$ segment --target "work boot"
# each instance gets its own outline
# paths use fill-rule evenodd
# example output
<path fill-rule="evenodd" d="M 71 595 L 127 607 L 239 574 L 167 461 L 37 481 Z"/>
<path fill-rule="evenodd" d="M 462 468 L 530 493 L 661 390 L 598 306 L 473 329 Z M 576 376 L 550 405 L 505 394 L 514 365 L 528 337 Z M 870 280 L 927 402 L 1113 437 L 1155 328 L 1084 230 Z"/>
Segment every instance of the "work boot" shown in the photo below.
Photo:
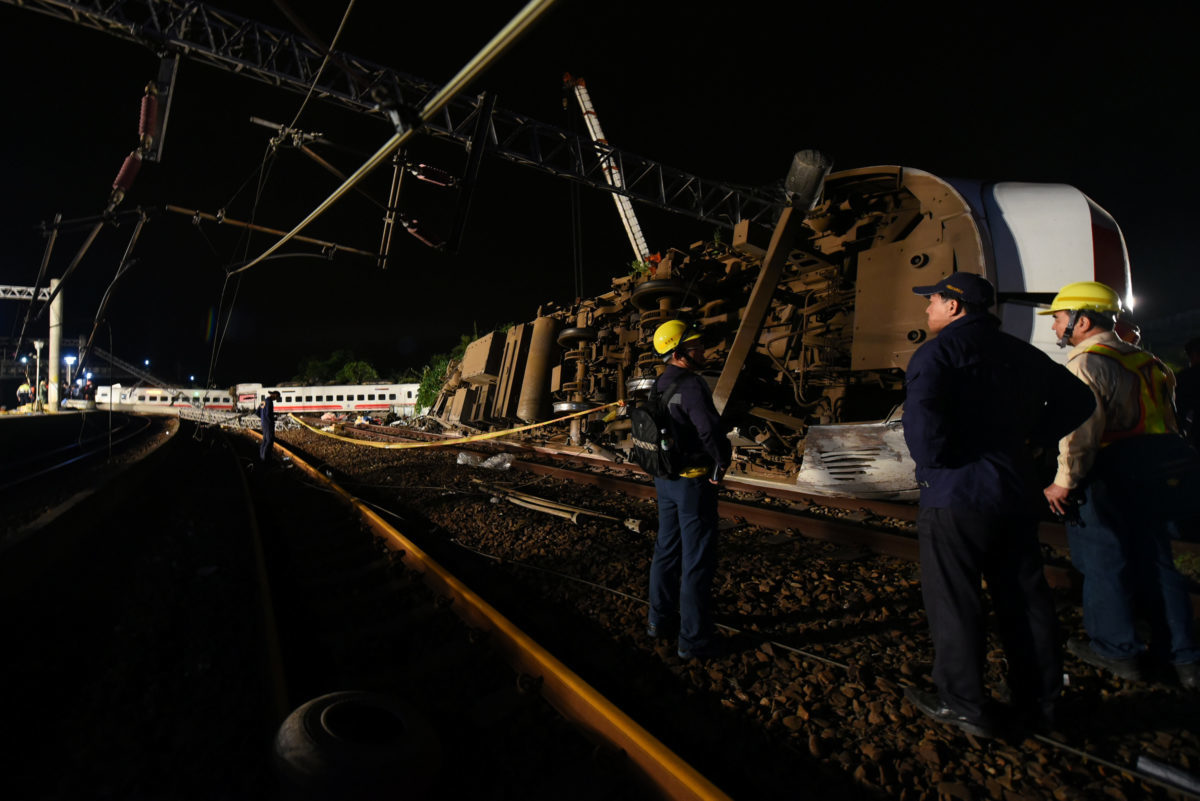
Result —
<path fill-rule="evenodd" d="M 1080 639 L 1072 638 L 1067 641 L 1067 650 L 1082 661 L 1088 664 L 1108 672 L 1120 678 L 1131 681 L 1142 681 L 1142 673 L 1136 658 L 1113 659 L 1102 656 L 1093 649 L 1090 643 Z"/>
<path fill-rule="evenodd" d="M 1189 663 L 1178 663 L 1174 665 L 1180 685 L 1186 689 L 1196 689 L 1200 688 L 1200 662 L 1193 662 Z"/>
<path fill-rule="evenodd" d="M 721 658 L 727 654 L 727 650 L 725 646 L 717 641 L 703 646 L 686 647 L 680 646 L 677 650 L 677 656 L 685 661 L 696 659 L 703 661 L 710 659 Z"/>
<path fill-rule="evenodd" d="M 997 735 L 995 729 L 990 721 L 973 719 L 959 713 L 948 706 L 935 694 L 922 691 L 914 687 L 906 687 L 904 691 L 905 698 L 916 708 L 927 716 L 939 722 L 956 727 L 968 734 L 980 738 L 992 739 Z"/>

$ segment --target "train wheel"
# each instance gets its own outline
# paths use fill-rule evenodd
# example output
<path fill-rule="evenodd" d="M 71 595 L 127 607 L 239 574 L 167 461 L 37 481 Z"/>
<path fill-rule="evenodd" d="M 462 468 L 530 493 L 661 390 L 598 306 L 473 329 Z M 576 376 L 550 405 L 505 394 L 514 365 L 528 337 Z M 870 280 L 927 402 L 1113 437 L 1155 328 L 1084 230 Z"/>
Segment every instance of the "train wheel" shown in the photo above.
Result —
<path fill-rule="evenodd" d="M 634 289 L 630 298 L 633 305 L 643 311 L 660 309 L 660 300 L 667 298 L 673 299 L 672 305 L 678 305 L 679 300 L 683 298 L 685 291 L 683 286 L 678 281 L 667 279 L 657 279 L 644 282 Z"/>

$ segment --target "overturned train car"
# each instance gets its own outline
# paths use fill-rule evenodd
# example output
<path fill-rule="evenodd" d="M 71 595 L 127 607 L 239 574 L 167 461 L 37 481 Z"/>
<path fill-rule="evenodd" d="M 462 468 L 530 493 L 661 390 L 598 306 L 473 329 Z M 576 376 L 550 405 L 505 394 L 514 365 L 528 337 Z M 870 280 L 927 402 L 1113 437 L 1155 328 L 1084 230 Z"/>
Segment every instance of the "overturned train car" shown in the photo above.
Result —
<path fill-rule="evenodd" d="M 666 319 L 682 318 L 701 328 L 712 368 L 706 375 L 734 446 L 733 477 L 767 486 L 780 485 L 821 494 L 901 498 L 917 496 L 913 465 L 902 438 L 904 370 L 914 350 L 928 338 L 924 299 L 910 293 L 912 285 L 929 285 L 958 270 L 986 275 L 998 288 L 997 314 L 1006 330 L 1061 358 L 1045 320 L 1035 324 L 1034 311 L 1068 281 L 1099 280 L 1130 296 L 1129 266 L 1122 233 L 1109 215 L 1077 189 L 1066 185 L 948 181 L 917 169 L 873 166 L 828 174 L 814 199 L 783 209 L 773 231 L 738 224 L 730 242 L 703 242 L 668 252 L 652 271 L 615 278 L 610 292 L 566 306 L 543 305 L 534 320 L 472 341 L 460 363 L 453 365 L 432 413 L 449 425 L 493 429 L 546 420 L 644 394 L 664 365 L 651 347 L 652 332 Z M 535 431 L 540 437 L 621 460 L 629 451 L 629 422 L 621 408 Z"/>

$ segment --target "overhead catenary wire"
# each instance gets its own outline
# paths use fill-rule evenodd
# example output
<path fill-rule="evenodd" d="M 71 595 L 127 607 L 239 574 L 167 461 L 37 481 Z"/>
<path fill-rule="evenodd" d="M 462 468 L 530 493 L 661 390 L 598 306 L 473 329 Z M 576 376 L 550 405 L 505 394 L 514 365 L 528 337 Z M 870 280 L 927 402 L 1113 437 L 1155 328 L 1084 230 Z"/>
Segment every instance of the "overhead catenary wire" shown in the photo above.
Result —
<path fill-rule="evenodd" d="M 458 74 L 431 98 L 420 111 L 417 121 L 421 124 L 428 122 L 458 94 L 463 91 L 476 79 L 543 15 L 553 6 L 556 0 L 531 0 Z M 398 131 L 390 138 L 332 194 L 291 230 L 260 255 L 235 271 L 241 272 L 254 267 L 309 225 L 366 176 L 388 159 L 394 151 L 410 139 L 416 133 L 416 128 L 402 123 L 398 114 L 393 118 L 398 124 Z"/>
<path fill-rule="evenodd" d="M 322 61 L 315 75 L 306 95 L 288 128 L 294 128 L 298 122 L 310 99 L 324 71 L 330 60 L 355 4 L 355 0 L 349 0 L 339 25 Z"/>
<path fill-rule="evenodd" d="M 91 351 L 94 340 L 102 322 L 114 289 L 120 280 L 136 262 L 131 256 L 145 224 L 148 219 L 144 211 L 139 217 L 129 241 L 112 280 L 105 291 L 94 318 L 93 327 L 84 345 L 80 350 L 78 356 L 78 367 L 73 375 L 69 375 L 69 383 L 73 383 L 77 375 L 84 370 L 87 356 Z"/>
<path fill-rule="evenodd" d="M 216 368 L 223 342 L 232 319 L 234 307 L 240 287 L 240 276 L 235 283 L 233 296 L 230 300 L 224 323 L 221 325 L 221 313 L 225 306 L 225 299 L 232 273 L 228 263 L 225 268 L 226 275 L 219 298 L 216 317 L 214 321 L 213 342 L 208 373 L 206 377 L 206 386 L 213 386 Z M 273 146 L 268 145 L 257 170 L 258 182 L 251 209 L 249 225 L 253 225 L 256 218 L 258 208 L 271 168 L 275 162 L 277 151 Z M 242 246 L 243 259 L 249 251 L 249 228 Z M 238 190 L 239 195 L 246 184 Z"/>

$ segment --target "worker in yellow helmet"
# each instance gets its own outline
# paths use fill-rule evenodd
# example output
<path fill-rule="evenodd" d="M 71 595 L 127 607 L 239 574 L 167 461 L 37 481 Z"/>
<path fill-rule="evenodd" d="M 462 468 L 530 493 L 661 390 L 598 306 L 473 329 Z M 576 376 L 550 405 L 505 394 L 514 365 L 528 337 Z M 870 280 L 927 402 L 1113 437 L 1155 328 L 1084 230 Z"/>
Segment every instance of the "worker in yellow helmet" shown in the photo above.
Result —
<path fill-rule="evenodd" d="M 653 334 L 653 347 L 668 365 L 655 384 L 665 400 L 681 468 L 677 475 L 654 476 L 660 520 L 650 574 L 650 607 L 647 631 L 652 640 L 678 633 L 678 655 L 683 659 L 716 657 L 721 650 L 713 619 L 711 589 L 716 567 L 718 485 L 731 463 L 731 444 L 725 434 L 707 382 L 695 372 L 705 366 L 705 347 L 698 332 L 679 319 L 662 323 Z"/>
<path fill-rule="evenodd" d="M 1098 407 L 1082 425 L 1060 441 L 1056 477 L 1043 492 L 1053 511 L 1066 518 L 1072 560 L 1083 575 L 1083 622 L 1091 641 L 1069 639 L 1068 650 L 1083 661 L 1130 681 L 1143 678 L 1142 655 L 1147 649 L 1135 632 L 1134 604 L 1144 604 L 1153 621 L 1151 645 L 1174 666 L 1181 685 L 1190 688 L 1200 687 L 1200 647 L 1192 634 L 1193 616 L 1186 581 L 1173 566 L 1169 527 L 1173 519 L 1195 516 L 1200 472 L 1195 452 L 1180 437 L 1173 406 L 1174 376 L 1154 355 L 1118 338 L 1113 329 L 1122 304 L 1114 289 L 1098 282 L 1078 282 L 1064 286 L 1044 314 L 1054 316 L 1052 327 L 1061 347 L 1071 347 L 1066 367 L 1093 391 Z M 1070 501 L 1080 501 L 1076 518 Z"/>

